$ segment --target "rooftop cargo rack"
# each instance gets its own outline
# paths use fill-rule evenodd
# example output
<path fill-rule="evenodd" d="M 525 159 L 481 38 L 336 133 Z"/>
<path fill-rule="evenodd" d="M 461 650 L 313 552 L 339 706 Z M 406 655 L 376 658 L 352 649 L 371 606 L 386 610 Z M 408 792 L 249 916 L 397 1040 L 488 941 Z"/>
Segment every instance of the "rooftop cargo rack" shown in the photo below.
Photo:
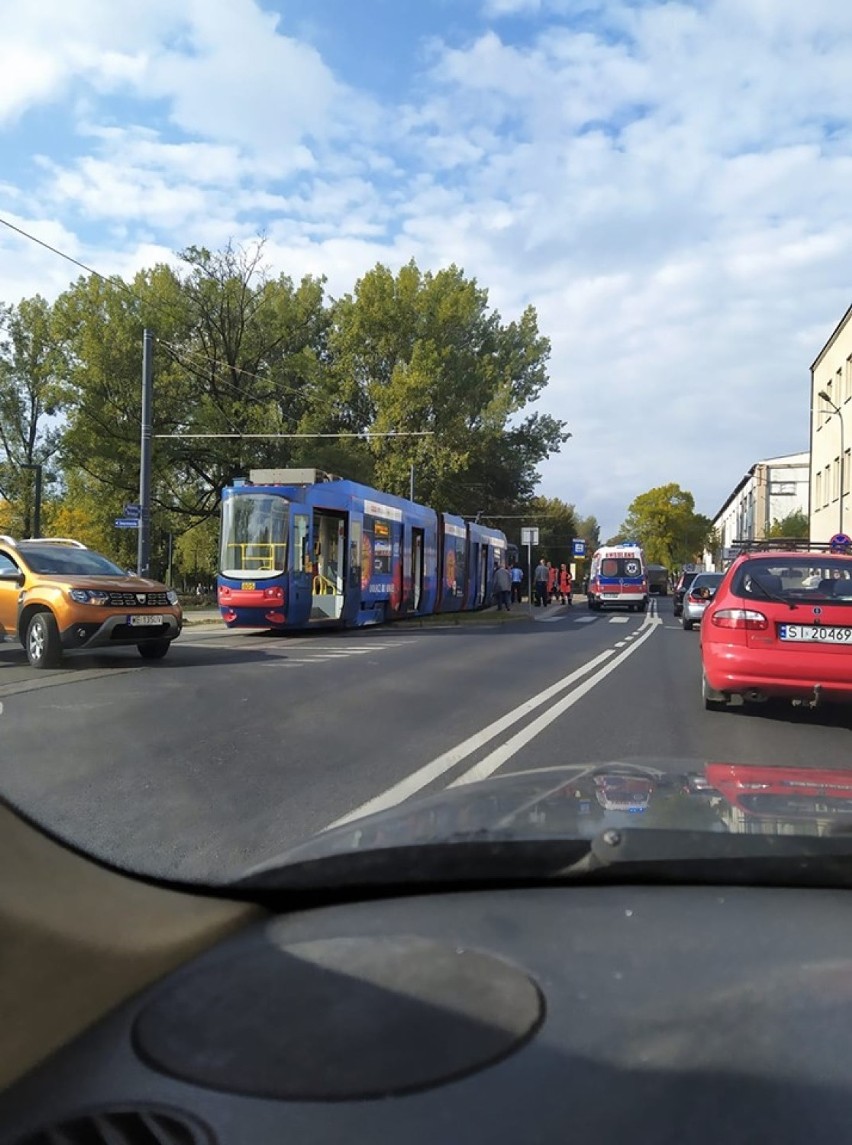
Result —
<path fill-rule="evenodd" d="M 731 548 L 739 550 L 739 554 L 757 552 L 794 552 L 833 553 L 848 554 L 852 553 L 852 544 L 839 544 L 833 541 L 825 542 L 814 542 L 798 538 L 773 538 L 771 539 L 750 539 L 734 540 L 731 544 Z"/>

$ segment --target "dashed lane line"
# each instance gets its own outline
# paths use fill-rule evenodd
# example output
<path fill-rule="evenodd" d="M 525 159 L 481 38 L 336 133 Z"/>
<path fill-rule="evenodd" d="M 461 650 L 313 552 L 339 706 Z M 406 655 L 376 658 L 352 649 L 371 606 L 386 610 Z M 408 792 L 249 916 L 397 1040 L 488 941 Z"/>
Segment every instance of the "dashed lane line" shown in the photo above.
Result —
<path fill-rule="evenodd" d="M 328 825 L 327 829 L 341 826 L 367 815 L 385 810 L 402 802 L 442 776 L 512 726 L 544 705 L 548 705 L 563 691 L 598 669 L 614 658 L 613 663 L 619 662 L 639 647 L 641 642 L 637 641 L 619 654 L 614 648 L 607 648 L 580 667 L 552 685 L 385 790 Z M 660 622 L 647 614 L 642 624 L 648 635 Z M 566 700 L 562 700 L 550 710 L 561 709 Z M 576 694 L 570 691 L 568 698 Z"/>
<path fill-rule="evenodd" d="M 661 624 L 658 617 L 649 616 L 643 626 L 644 630 L 637 640 L 603 665 L 595 672 L 547 710 L 449 785 L 453 788 L 488 778 L 522 748 L 574 705 L 614 671 L 646 641 Z"/>

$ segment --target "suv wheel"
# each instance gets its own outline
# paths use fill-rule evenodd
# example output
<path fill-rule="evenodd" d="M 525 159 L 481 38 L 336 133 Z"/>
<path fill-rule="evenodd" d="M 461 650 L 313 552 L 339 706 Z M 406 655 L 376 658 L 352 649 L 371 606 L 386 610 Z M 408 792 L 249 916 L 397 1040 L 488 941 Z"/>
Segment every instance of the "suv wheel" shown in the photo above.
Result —
<path fill-rule="evenodd" d="M 28 624 L 25 637 L 25 647 L 29 663 L 34 668 L 54 668 L 59 666 L 62 655 L 62 649 L 57 623 L 52 613 L 48 611 L 34 613 Z"/>
<path fill-rule="evenodd" d="M 169 650 L 171 641 L 163 639 L 158 639 L 137 645 L 138 650 L 142 658 L 151 660 L 164 658 Z"/>

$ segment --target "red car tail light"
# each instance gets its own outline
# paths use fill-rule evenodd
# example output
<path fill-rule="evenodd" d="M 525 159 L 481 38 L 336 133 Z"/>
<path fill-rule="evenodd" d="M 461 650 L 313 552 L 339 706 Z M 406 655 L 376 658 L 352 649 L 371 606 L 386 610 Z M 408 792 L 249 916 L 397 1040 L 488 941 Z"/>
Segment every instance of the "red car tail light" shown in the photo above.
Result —
<path fill-rule="evenodd" d="M 712 614 L 711 623 L 717 627 L 725 629 L 763 631 L 769 629 L 769 623 L 765 615 L 755 610 L 730 608 L 732 609 L 721 609 Z"/>

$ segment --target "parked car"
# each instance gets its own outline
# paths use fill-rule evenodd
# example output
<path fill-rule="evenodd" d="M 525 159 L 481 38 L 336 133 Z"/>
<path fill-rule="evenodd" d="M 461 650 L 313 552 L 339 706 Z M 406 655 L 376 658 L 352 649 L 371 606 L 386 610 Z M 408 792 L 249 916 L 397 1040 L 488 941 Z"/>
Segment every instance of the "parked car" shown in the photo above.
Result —
<path fill-rule="evenodd" d="M 30 665 L 35 668 L 57 667 L 65 650 L 135 644 L 142 658 L 151 660 L 163 658 L 182 628 L 182 613 L 176 593 L 159 582 L 129 574 L 106 557 L 73 540 L 59 537 L 20 541 L 4 535 L 0 539 L 0 640 L 10 637 L 23 643 Z"/>
<path fill-rule="evenodd" d="M 675 617 L 682 616 L 684 595 L 687 589 L 698 574 L 698 570 L 682 572 L 676 583 L 673 593 L 673 608 Z"/>
<path fill-rule="evenodd" d="M 702 690 L 705 709 L 723 709 L 734 695 L 758 702 L 773 698 L 785 698 L 815 706 L 824 701 L 852 701 L 852 551 L 835 549 L 830 546 L 804 543 L 794 549 L 788 540 L 783 550 L 772 551 L 769 543 L 763 542 L 736 558 L 706 609 L 701 626 Z"/>
<path fill-rule="evenodd" d="M 685 594 L 682 603 L 682 627 L 688 631 L 693 629 L 695 623 L 700 623 L 706 610 L 725 574 L 712 572 L 713 573 L 700 573 L 695 576 Z"/>

